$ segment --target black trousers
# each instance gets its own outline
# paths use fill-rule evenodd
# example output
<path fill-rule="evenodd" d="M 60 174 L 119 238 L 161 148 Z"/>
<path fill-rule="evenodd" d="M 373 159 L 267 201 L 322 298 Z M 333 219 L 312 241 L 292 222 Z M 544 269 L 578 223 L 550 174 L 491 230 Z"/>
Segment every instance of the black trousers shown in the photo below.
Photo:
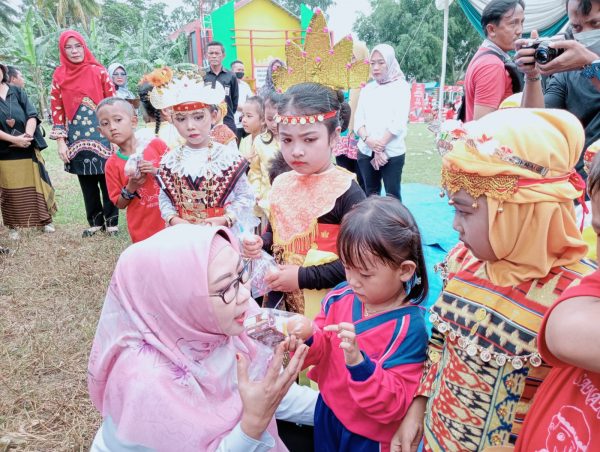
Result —
<path fill-rule="evenodd" d="M 378 170 L 375 170 L 371 164 L 372 157 L 367 156 L 359 152 L 358 155 L 358 163 L 365 185 L 366 196 L 377 195 L 381 194 L 382 178 L 387 196 L 393 196 L 401 200 L 401 196 L 400 187 L 403 167 L 405 162 L 405 154 L 390 158 L 386 164 Z"/>
<path fill-rule="evenodd" d="M 118 225 L 119 210 L 111 201 L 108 192 L 104 173 L 99 175 L 78 175 L 79 182 L 82 190 L 88 223 L 92 227 L 96 226 L 109 227 Z"/>
<path fill-rule="evenodd" d="M 335 157 L 336 163 L 339 166 L 355 174 L 356 174 L 358 184 L 365 192 L 365 187 L 361 172 L 357 160 L 352 159 L 345 155 L 340 155 Z"/>

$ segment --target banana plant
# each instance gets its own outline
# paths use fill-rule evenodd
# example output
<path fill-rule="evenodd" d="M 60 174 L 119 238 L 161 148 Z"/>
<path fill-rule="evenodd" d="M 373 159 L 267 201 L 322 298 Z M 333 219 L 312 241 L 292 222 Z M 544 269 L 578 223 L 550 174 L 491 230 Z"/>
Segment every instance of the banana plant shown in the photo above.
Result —
<path fill-rule="evenodd" d="M 17 13 L 14 8 L 8 0 L 0 0 L 0 35 L 5 36 L 7 35 L 5 33 L 10 25 L 14 24 Z"/>
<path fill-rule="evenodd" d="M 6 45 L 0 49 L 0 57 L 4 60 L 19 67 L 21 71 L 28 81 L 27 90 L 33 101 L 37 103 L 41 115 L 48 105 L 49 80 L 55 64 L 58 60 L 57 56 L 53 59 L 52 51 L 58 41 L 59 27 L 53 27 L 48 23 L 44 23 L 39 16 L 35 14 L 33 8 L 29 8 L 24 18 L 18 26 L 12 27 L 8 40 L 4 41 Z"/>

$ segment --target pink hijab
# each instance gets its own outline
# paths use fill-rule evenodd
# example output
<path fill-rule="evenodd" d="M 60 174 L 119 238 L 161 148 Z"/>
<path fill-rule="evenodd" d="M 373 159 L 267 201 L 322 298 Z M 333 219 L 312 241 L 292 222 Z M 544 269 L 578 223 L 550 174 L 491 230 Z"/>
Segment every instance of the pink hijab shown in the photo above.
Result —
<path fill-rule="evenodd" d="M 104 417 L 111 416 L 119 440 L 161 451 L 213 451 L 242 418 L 242 403 L 238 392 L 235 353 L 243 353 L 252 360 L 251 377 L 257 378 L 258 368 L 264 369 L 267 357 L 245 334 L 235 337 L 222 335 L 209 299 L 207 274 L 211 247 L 216 234 L 222 234 L 237 251 L 236 239 L 226 229 L 189 225 L 181 225 L 163 230 L 146 240 L 133 245 L 122 254 L 117 264 L 104 304 L 90 356 L 88 383 L 91 400 Z M 275 450 L 287 450 L 278 437 L 274 418 L 267 429 L 276 442 Z"/>

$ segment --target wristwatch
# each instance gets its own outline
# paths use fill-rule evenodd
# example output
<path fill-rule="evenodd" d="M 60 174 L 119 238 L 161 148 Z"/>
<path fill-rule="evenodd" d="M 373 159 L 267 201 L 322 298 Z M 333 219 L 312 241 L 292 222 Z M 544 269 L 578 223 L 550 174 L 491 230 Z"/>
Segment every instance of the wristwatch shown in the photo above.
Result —
<path fill-rule="evenodd" d="M 124 186 L 121 190 L 121 196 L 126 200 L 132 201 L 135 197 L 141 198 L 140 197 L 136 190 L 136 192 L 132 193 L 127 190 L 126 186 Z"/>
<path fill-rule="evenodd" d="M 583 68 L 582 73 L 581 73 L 584 78 L 591 79 L 596 78 L 600 81 L 600 59 L 598 59 Z"/>

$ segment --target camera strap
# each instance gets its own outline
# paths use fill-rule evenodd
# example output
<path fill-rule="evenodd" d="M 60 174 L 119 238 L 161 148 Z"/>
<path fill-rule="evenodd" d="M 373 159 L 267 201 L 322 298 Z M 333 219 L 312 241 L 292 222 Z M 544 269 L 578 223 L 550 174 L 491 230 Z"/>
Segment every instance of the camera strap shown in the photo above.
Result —
<path fill-rule="evenodd" d="M 507 61 L 504 57 L 494 50 L 487 50 L 476 55 L 471 61 L 471 63 L 483 56 L 488 55 L 494 55 L 500 59 L 504 64 L 505 69 L 508 73 L 511 79 L 512 88 L 513 94 L 521 92 L 524 85 L 523 78 L 515 63 L 510 60 Z M 457 119 L 464 122 L 466 117 L 466 96 L 464 93 L 462 97 L 462 102 L 457 115 Z"/>

